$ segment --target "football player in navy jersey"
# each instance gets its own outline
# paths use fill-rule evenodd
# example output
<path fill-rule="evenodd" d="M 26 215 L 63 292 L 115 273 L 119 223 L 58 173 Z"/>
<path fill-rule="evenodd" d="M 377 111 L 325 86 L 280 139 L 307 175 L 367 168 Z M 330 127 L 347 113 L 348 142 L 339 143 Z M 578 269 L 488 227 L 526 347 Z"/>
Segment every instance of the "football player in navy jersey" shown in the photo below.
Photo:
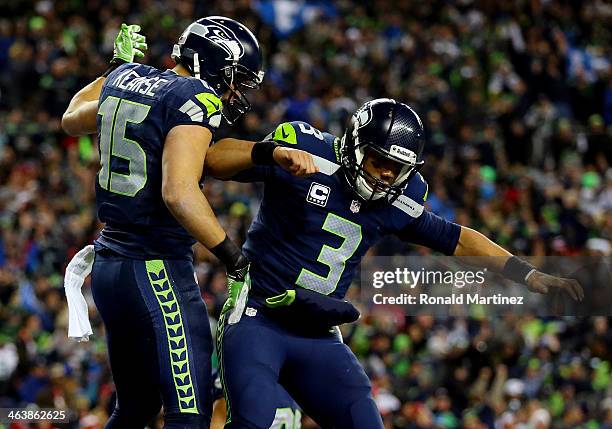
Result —
<path fill-rule="evenodd" d="M 230 124 L 250 108 L 244 91 L 259 87 L 263 78 L 261 49 L 255 37 L 245 26 L 229 18 L 213 16 L 193 22 L 182 34 L 171 53 L 177 67 L 165 71 L 132 62 L 135 55 L 142 56 L 146 44 L 138 26 L 123 25 L 115 43 L 115 54 L 108 71 L 75 95 L 62 119 L 63 129 L 72 136 L 98 132 L 101 167 L 95 181 L 98 216 L 105 226 L 95 244 L 95 259 L 92 272 L 93 297 L 106 327 L 109 357 L 118 400 L 106 428 L 143 428 L 164 407 L 166 428 L 208 428 L 211 414 L 211 365 L 212 339 L 205 305 L 195 278 L 192 262 L 192 246 L 197 239 L 226 265 L 230 289 L 239 290 L 246 278 L 248 260 L 222 229 L 199 186 L 206 154 L 214 132 L 224 117 Z M 256 161 L 279 165 L 296 175 L 306 175 L 316 171 L 309 154 L 263 143 L 243 149 Z"/>
<path fill-rule="evenodd" d="M 341 139 L 303 122 L 282 123 L 267 138 L 284 147 L 298 148 L 311 153 L 320 172 L 307 179 L 297 180 L 276 166 L 255 166 L 249 157 L 240 154 L 240 146 L 254 143 L 225 138 L 212 147 L 206 159 L 206 174 L 227 179 L 264 182 L 264 194 L 259 211 L 250 229 L 243 249 L 251 264 L 250 273 L 251 283 L 243 285 L 235 300 L 225 306 L 217 333 L 217 348 L 220 359 L 219 371 L 226 396 L 228 417 L 226 428 L 247 428 L 268 429 L 284 417 L 286 426 L 291 428 L 291 418 L 281 404 L 288 394 L 323 428 L 383 428 L 382 420 L 370 393 L 370 383 L 359 362 L 337 334 L 335 325 L 355 321 L 359 315 L 356 309 L 343 298 L 354 276 L 357 265 L 370 247 L 385 235 L 393 234 L 406 241 L 427 246 L 446 255 L 488 256 L 490 268 L 526 285 L 532 291 L 543 293 L 554 287 L 565 289 L 574 299 L 583 299 L 583 290 L 575 280 L 557 278 L 538 271 L 526 262 L 514 256 L 478 232 L 445 220 L 424 208 L 429 186 L 420 173 L 425 134 L 420 117 L 408 106 L 390 99 L 375 99 L 359 108 Z"/>

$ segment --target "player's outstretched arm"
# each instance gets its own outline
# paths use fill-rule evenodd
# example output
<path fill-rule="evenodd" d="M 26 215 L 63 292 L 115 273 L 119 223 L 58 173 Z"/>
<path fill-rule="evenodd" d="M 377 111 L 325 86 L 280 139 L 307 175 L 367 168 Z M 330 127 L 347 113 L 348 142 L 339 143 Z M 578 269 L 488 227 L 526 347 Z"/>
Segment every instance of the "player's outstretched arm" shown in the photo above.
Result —
<path fill-rule="evenodd" d="M 512 257 L 511 253 L 489 239 L 481 233 L 473 229 L 461 226 L 459 240 L 455 249 L 454 256 L 470 256 L 491 257 L 490 262 L 488 267 L 498 272 L 502 271 L 508 258 Z"/>
<path fill-rule="evenodd" d="M 312 156 L 307 152 L 295 149 L 283 147 L 272 141 L 255 142 L 230 138 L 220 140 L 209 149 L 205 163 L 205 174 L 220 179 L 229 179 L 242 171 L 257 165 L 272 165 L 277 164 L 287 171 L 298 177 L 307 177 L 320 171 L 315 165 Z"/>
<path fill-rule="evenodd" d="M 552 288 L 564 289 L 573 299 L 581 301 L 584 297 L 584 291 L 580 284 L 574 279 L 559 278 L 539 271 L 527 262 L 520 259 L 501 247 L 479 232 L 462 226 L 459 238 L 454 254 L 456 256 L 471 256 L 484 257 L 488 268 L 502 273 L 507 277 L 519 283 L 525 284 L 530 291 L 545 294 Z"/>
<path fill-rule="evenodd" d="M 139 34 L 140 30 L 140 26 L 136 25 L 128 25 L 124 23 L 121 28 L 115 40 L 114 47 L 114 55 L 110 62 L 110 66 L 104 74 L 77 92 L 70 102 L 68 107 L 62 117 L 61 125 L 64 131 L 70 135 L 76 136 L 96 133 L 97 129 L 97 116 L 98 102 L 103 84 L 110 72 L 122 64 L 133 61 L 135 56 L 143 57 L 147 46 L 145 42 L 145 36 Z"/>

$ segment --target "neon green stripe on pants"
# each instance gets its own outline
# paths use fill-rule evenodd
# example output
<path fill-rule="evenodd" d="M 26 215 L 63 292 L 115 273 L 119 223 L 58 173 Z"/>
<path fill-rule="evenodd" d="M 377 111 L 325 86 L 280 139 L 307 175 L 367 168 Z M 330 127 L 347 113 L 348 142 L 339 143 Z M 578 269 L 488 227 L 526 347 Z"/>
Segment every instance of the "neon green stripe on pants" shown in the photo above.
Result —
<path fill-rule="evenodd" d="M 149 280 L 163 315 L 170 356 L 170 364 L 174 383 L 178 399 L 180 413 L 199 413 L 196 402 L 195 391 L 192 380 L 189 363 L 189 354 L 182 317 L 178 301 L 165 267 L 163 260 L 149 260 L 145 262 Z"/>

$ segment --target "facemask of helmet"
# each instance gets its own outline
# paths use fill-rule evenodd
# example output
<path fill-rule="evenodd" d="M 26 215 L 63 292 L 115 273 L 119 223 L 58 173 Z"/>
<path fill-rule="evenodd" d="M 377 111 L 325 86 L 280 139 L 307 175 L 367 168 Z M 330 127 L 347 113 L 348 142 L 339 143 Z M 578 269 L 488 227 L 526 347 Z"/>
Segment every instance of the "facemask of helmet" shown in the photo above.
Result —
<path fill-rule="evenodd" d="M 345 172 L 345 176 L 350 186 L 357 195 L 365 202 L 371 202 L 383 199 L 392 204 L 403 192 L 409 181 L 419 170 L 423 164 L 421 163 L 401 162 L 376 149 L 370 145 L 357 145 L 353 153 L 354 161 L 351 161 L 351 154 L 342 153 L 343 169 Z M 402 166 L 398 175 L 392 183 L 388 183 L 376 177 L 368 172 L 364 164 L 369 149 L 378 155 L 394 161 L 400 163 Z M 347 136 L 342 137 L 341 146 L 346 152 L 345 140 Z"/>
<path fill-rule="evenodd" d="M 420 158 L 424 144 L 424 132 L 420 120 L 414 111 L 404 104 L 398 103 L 390 99 L 378 99 L 365 104 L 352 117 L 349 126 L 341 140 L 341 157 L 342 169 L 348 184 L 363 202 L 384 201 L 392 203 L 403 193 L 409 181 L 420 169 L 424 163 Z M 369 173 L 364 165 L 369 150 L 378 156 L 398 163 L 401 167 L 393 183 L 389 183 Z"/>

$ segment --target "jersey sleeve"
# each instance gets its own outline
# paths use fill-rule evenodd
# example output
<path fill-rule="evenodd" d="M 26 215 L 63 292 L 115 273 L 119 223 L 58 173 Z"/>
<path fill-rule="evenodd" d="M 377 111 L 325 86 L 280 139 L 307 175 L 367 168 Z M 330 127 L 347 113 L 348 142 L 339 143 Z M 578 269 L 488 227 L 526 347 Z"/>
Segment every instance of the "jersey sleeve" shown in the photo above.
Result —
<path fill-rule="evenodd" d="M 425 209 L 420 216 L 413 222 L 409 224 L 397 233 L 397 236 L 404 241 L 428 247 L 446 255 L 453 255 L 459 239 L 461 228 L 459 225 L 449 221 Z"/>
<path fill-rule="evenodd" d="M 220 126 L 221 120 L 222 102 L 212 89 L 201 80 L 185 78 L 179 81 L 168 92 L 163 100 L 166 106 L 166 115 L 165 132 L 167 133 L 174 127 L 180 125 L 199 125 L 209 128 L 213 133 Z"/>
<path fill-rule="evenodd" d="M 332 144 L 329 143 L 335 139 L 330 134 L 324 133 L 304 122 L 298 121 L 286 122 L 280 124 L 263 139 L 266 140 L 272 140 L 285 147 L 299 149 L 308 152 L 313 156 L 315 163 L 320 170 L 327 174 L 333 174 L 339 166 L 328 159 L 333 156 Z M 243 182 L 253 182 L 266 181 L 272 179 L 279 179 L 287 174 L 282 168 L 277 165 L 271 166 L 256 166 L 241 172 L 234 176 L 231 180 Z"/>
<path fill-rule="evenodd" d="M 330 149 L 329 141 L 335 138 L 329 134 L 322 132 L 308 123 L 301 121 L 293 121 L 279 124 L 265 139 L 273 140 L 282 145 L 288 147 L 306 151 L 314 155 L 324 156 Z"/>
<path fill-rule="evenodd" d="M 299 122 L 296 121 L 292 122 L 285 122 L 278 125 L 271 133 L 266 136 L 266 140 L 273 140 L 280 144 L 284 146 L 296 148 L 298 147 L 298 140 L 297 125 Z"/>
<path fill-rule="evenodd" d="M 417 173 L 409 182 L 403 194 L 393 203 L 394 213 L 392 217 L 390 233 L 394 234 L 404 241 L 428 247 L 447 255 L 452 255 L 458 242 L 461 226 L 448 221 L 425 209 L 424 205 L 427 200 L 429 191 L 428 184 L 421 174 Z"/>
<path fill-rule="evenodd" d="M 340 168 L 340 139 L 331 134 L 321 131 L 307 123 L 299 121 L 281 123 L 265 138 L 273 140 L 282 145 L 291 148 L 302 150 L 311 154 L 315 164 L 324 175 L 333 175 Z"/>

